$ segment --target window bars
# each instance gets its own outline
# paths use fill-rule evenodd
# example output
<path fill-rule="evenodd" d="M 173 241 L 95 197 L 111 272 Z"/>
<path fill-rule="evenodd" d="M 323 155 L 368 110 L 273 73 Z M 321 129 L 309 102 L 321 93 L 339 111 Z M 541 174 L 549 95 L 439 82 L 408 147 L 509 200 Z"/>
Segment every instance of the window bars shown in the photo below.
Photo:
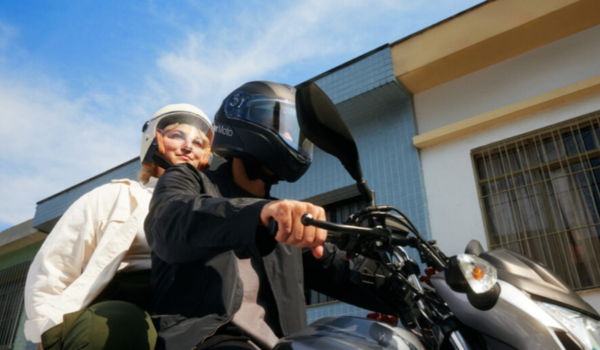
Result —
<path fill-rule="evenodd" d="M 23 306 L 24 289 L 27 273 L 31 262 L 26 262 L 1 270 L 0 271 L 0 349 L 12 349 L 15 335 Z"/>
<path fill-rule="evenodd" d="M 600 287 L 600 110 L 587 115 L 477 149 L 472 152 L 481 205 L 490 249 L 501 247 L 523 254 L 549 267 L 574 289 L 579 290 Z"/>

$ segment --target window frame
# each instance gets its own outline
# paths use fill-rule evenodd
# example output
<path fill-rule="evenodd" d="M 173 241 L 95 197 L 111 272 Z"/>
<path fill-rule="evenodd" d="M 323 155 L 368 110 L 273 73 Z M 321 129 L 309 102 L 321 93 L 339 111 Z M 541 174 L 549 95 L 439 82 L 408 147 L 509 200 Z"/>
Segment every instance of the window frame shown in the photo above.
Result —
<path fill-rule="evenodd" d="M 518 252 L 541 263 L 534 255 L 558 253 L 542 259 L 575 290 L 600 289 L 600 275 L 587 266 L 583 280 L 580 274 L 579 264 L 600 268 L 600 250 L 593 250 L 600 240 L 600 110 L 582 116 L 471 150 L 471 157 L 481 213 L 489 250 L 498 247 L 516 250 L 514 243 L 519 246 Z M 523 218 L 526 210 L 537 215 L 527 217 L 527 224 Z M 588 148 L 590 140 L 585 138 L 590 136 L 595 148 Z M 513 161 L 521 166 L 517 169 L 510 168 Z M 569 209 L 576 214 L 571 216 L 565 214 Z M 529 204 L 530 208 L 521 208 L 522 203 Z M 493 167 L 498 167 L 501 171 L 496 174 Z M 543 247 L 542 239 L 546 240 L 547 248 Z M 535 223 L 532 230 L 530 223 L 532 218 Z M 557 190 L 559 179 L 563 186 Z M 587 240 L 593 245 L 581 244 Z M 536 235 L 530 234 L 533 230 L 538 231 Z M 521 191 L 527 195 L 519 197 Z M 504 228 L 498 228 L 500 221 Z M 553 149 L 548 150 L 548 145 L 552 145 Z M 532 246 L 537 252 L 532 254 Z M 512 239 L 511 232 L 517 237 Z M 576 213 L 580 209 L 584 214 Z M 513 225 L 513 230 L 507 225 Z M 498 218 L 498 211 L 502 217 Z"/>

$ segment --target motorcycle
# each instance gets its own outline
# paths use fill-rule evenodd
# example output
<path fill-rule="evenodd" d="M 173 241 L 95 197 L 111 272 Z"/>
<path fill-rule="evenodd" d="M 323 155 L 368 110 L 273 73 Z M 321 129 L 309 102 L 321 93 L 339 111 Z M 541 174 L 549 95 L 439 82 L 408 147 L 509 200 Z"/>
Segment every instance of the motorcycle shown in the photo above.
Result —
<path fill-rule="evenodd" d="M 411 350 L 432 349 L 486 349 L 493 350 L 524 349 L 567 350 L 600 349 L 600 315 L 576 293 L 547 268 L 521 255 L 501 248 L 486 252 L 478 241 L 469 241 L 464 254 L 448 257 L 437 246 L 435 242 L 426 240 L 406 216 L 392 206 L 376 206 L 374 194 L 363 179 L 356 144 L 334 105 L 324 92 L 313 83 L 309 81 L 298 88 L 296 98 L 298 120 L 304 135 L 322 150 L 338 158 L 355 181 L 368 206 L 349 216 L 344 225 L 316 220 L 306 213 L 302 220 L 303 225 L 311 225 L 328 231 L 327 241 L 346 251 L 348 256 L 356 261 L 351 277 L 353 282 L 369 286 L 374 292 L 374 296 L 384 302 L 400 320 L 403 327 L 397 327 L 381 321 L 354 317 L 329 317 L 316 321 L 304 330 L 281 339 L 274 349 L 404 349 Z M 414 248 L 427 268 L 422 276 L 420 265 L 407 254 L 406 247 Z M 269 230 L 277 232 L 276 221 Z"/>

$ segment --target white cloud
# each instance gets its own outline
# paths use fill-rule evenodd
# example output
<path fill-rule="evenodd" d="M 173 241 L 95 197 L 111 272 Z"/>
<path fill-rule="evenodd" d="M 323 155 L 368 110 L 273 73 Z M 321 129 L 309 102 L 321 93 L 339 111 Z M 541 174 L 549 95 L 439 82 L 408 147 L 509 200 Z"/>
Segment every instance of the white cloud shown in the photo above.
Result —
<path fill-rule="evenodd" d="M 283 1 L 276 4 L 253 1 L 219 3 L 208 8 L 205 2 L 192 2 L 198 11 L 223 13 L 207 23 L 201 22 L 200 28 L 193 27 L 195 23 L 166 10 L 165 19 L 187 33 L 184 39 L 175 41 L 171 48 L 164 51 L 157 63 L 161 74 L 152 77 L 156 85 L 187 102 L 196 104 L 210 115 L 214 114 L 224 97 L 236 87 L 248 81 L 275 77 L 282 82 L 296 84 L 303 81 L 289 81 L 286 73 L 300 71 L 302 66 L 309 65 L 322 70 L 310 72 L 304 79 L 308 79 L 377 47 L 394 41 L 445 18 L 466 7 L 474 5 L 475 0 L 464 0 L 452 2 L 437 0 L 418 2 L 407 0 L 332 0 L 328 1 L 306 0 L 302 1 Z M 331 62 L 324 66 L 322 62 Z"/>
<path fill-rule="evenodd" d="M 382 36 L 378 33 L 366 33 L 362 31 L 373 29 L 366 25 L 384 17 L 388 20 L 399 19 L 414 8 L 410 1 L 328 1 L 309 0 L 298 2 L 288 2 L 289 7 L 255 4 L 241 9 L 236 7 L 235 15 L 220 26 L 207 25 L 202 32 L 189 29 L 187 37 L 181 42 L 177 42 L 171 52 L 165 52 L 158 62 L 162 72 L 163 84 L 191 102 L 196 103 L 210 114 L 214 113 L 226 94 L 246 81 L 259 79 L 304 63 L 309 60 L 317 62 L 344 54 L 352 58 L 378 46 L 388 42 L 373 42 L 374 38 Z M 399 34 L 390 36 L 399 39 L 406 24 L 401 21 L 385 26 L 378 25 L 379 30 L 396 30 Z M 284 81 L 294 85 L 302 81 Z M 315 72 L 306 79 L 322 72 Z"/>
<path fill-rule="evenodd" d="M 0 222 L 15 224 L 33 217 L 36 202 L 136 156 L 138 141 L 134 135 L 140 134 L 141 122 L 135 124 L 131 118 L 123 117 L 121 124 L 107 122 L 105 115 L 114 113 L 133 114 L 131 108 L 115 107 L 123 102 L 114 96 L 89 94 L 75 99 L 68 96 L 68 90 L 60 83 L 46 77 L 40 72 L 30 73 L 21 71 L 0 73 L 0 139 L 2 143 L 0 181 Z"/>
<path fill-rule="evenodd" d="M 301 83 L 289 79 L 308 79 L 380 45 L 402 38 L 420 17 L 413 15 L 418 12 L 426 12 L 425 5 L 441 8 L 447 2 L 440 0 L 425 3 L 406 0 L 352 1 L 330 0 L 280 1 L 277 6 L 258 1 L 220 2 L 192 2 L 208 22 L 201 26 L 183 18 L 195 17 L 167 8 L 169 4 L 150 2 L 149 7 L 156 17 L 185 33 L 180 37 L 174 37 L 157 57 L 142 57 L 156 63 L 155 70 L 146 74 L 142 92 L 128 91 L 120 86 L 132 86 L 121 82 L 101 82 L 100 86 L 110 86 L 111 90 L 95 90 L 86 85 L 81 91 L 72 91 L 73 83 L 49 74 L 42 68 L 13 63 L 29 54 L 18 47 L 18 30 L 0 22 L 0 139 L 3 145 L 0 157 L 0 226 L 19 223 L 33 216 L 36 202 L 123 162 L 137 156 L 141 124 L 157 108 L 165 104 L 185 102 L 196 104 L 211 117 L 229 91 L 247 81 L 261 79 L 271 79 L 292 84 Z M 319 67 L 304 73 L 308 76 L 298 78 L 299 67 Z M 44 57 L 33 57 L 33 61 L 44 64 Z"/>

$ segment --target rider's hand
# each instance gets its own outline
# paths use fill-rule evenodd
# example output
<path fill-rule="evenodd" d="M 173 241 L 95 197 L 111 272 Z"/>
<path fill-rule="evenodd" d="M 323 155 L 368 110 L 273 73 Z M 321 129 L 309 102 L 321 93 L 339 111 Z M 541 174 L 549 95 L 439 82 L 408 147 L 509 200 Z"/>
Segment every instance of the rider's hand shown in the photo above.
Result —
<path fill-rule="evenodd" d="M 304 226 L 301 222 L 301 217 L 306 213 L 310 213 L 316 220 L 326 220 L 324 208 L 309 203 L 290 200 L 279 200 L 270 202 L 264 206 L 260 214 L 261 224 L 268 227 L 271 218 L 277 221 L 279 228 L 275 238 L 279 242 L 299 248 L 311 248 L 313 254 L 317 259 L 322 257 L 324 248 L 323 244 L 327 237 L 327 231 L 313 226 Z"/>

